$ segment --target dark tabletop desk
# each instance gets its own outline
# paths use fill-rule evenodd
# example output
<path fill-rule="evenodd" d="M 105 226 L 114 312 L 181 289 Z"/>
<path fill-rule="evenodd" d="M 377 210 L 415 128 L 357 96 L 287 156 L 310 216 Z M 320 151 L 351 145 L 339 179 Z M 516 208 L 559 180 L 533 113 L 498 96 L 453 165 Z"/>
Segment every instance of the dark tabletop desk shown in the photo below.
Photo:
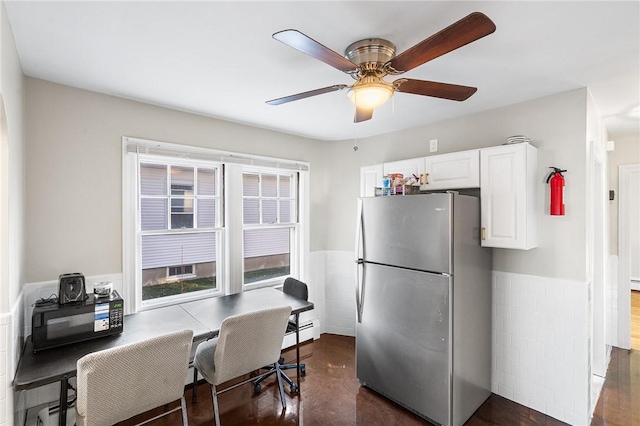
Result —
<path fill-rule="evenodd" d="M 188 329 L 194 330 L 194 340 L 203 340 L 217 334 L 224 319 L 230 316 L 278 306 L 291 306 L 292 314 L 296 316 L 296 324 L 300 313 L 314 308 L 313 303 L 293 297 L 273 288 L 263 288 L 226 296 L 205 299 L 141 312 L 124 317 L 124 332 L 118 335 L 100 338 L 88 341 L 40 351 L 34 354 L 30 335 L 26 340 L 16 372 L 13 384 L 15 390 L 25 390 L 60 381 L 60 409 L 59 424 L 65 426 L 66 420 L 68 378 L 76 376 L 77 360 L 89 353 L 137 342 L 161 335 Z M 299 330 L 296 330 L 296 356 L 299 364 Z M 297 384 L 300 389 L 300 372 L 297 368 Z"/>

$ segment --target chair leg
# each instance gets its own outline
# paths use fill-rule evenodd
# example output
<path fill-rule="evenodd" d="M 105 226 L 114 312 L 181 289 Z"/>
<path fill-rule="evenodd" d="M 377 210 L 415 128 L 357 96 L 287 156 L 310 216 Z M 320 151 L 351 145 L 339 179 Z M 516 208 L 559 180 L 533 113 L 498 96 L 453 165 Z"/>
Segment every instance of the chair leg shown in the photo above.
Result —
<path fill-rule="evenodd" d="M 198 372 L 194 364 L 193 368 L 194 376 L 193 374 L 192 393 L 192 402 L 195 403 L 197 398 L 197 382 Z"/>
<path fill-rule="evenodd" d="M 187 412 L 186 401 L 183 395 L 181 398 L 181 410 L 182 414 L 183 426 L 188 426 L 188 421 Z"/>
<path fill-rule="evenodd" d="M 279 369 L 279 373 L 282 377 L 287 383 L 291 388 L 292 386 L 292 391 L 295 390 L 295 386 L 292 380 L 286 374 L 282 369 Z"/>
<path fill-rule="evenodd" d="M 276 369 L 276 374 L 278 385 L 281 401 L 281 402 L 283 409 L 286 409 L 286 402 L 283 384 L 282 381 L 282 373 L 279 368 L 279 364 L 277 362 L 273 365 Z"/>
<path fill-rule="evenodd" d="M 254 381 L 253 383 L 254 387 L 256 385 L 258 385 L 267 378 L 271 376 L 271 374 L 275 373 L 275 371 L 274 371 L 269 374 L 263 376 Z"/>
<path fill-rule="evenodd" d="M 212 399 L 213 400 L 214 414 L 215 426 L 220 426 L 220 419 L 218 401 L 217 396 L 216 389 L 214 385 L 211 385 Z"/>
<path fill-rule="evenodd" d="M 281 369 L 284 370 L 286 370 L 300 368 L 301 372 L 301 374 L 305 374 L 306 367 L 304 363 L 302 363 L 298 366 L 297 364 L 287 364 L 281 365 Z"/>

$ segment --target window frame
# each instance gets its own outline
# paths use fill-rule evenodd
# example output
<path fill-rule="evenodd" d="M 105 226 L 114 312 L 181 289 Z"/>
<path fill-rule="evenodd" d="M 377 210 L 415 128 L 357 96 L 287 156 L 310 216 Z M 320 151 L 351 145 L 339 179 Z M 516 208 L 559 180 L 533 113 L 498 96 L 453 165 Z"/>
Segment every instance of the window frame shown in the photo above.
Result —
<path fill-rule="evenodd" d="M 223 262 L 221 258 L 224 250 L 223 238 L 224 230 L 223 212 L 222 204 L 224 199 L 222 178 L 223 174 L 223 166 L 220 162 L 197 160 L 188 160 L 178 157 L 161 156 L 146 154 L 137 154 L 136 159 L 136 171 L 137 203 L 135 223 L 136 231 L 136 258 L 135 303 L 137 310 L 144 310 L 216 296 L 224 294 L 224 284 L 217 278 L 224 275 Z M 143 236 L 160 235 L 198 234 L 214 233 L 216 250 L 219 255 L 216 259 L 216 288 L 168 296 L 156 299 L 142 300 L 142 240 Z M 166 194 L 154 196 L 144 195 L 139 192 L 140 176 L 140 167 L 142 163 L 162 165 L 167 167 L 167 179 Z M 167 229 L 151 230 L 141 230 L 141 202 L 143 198 L 159 198 L 167 200 Z M 193 188 L 193 195 L 186 197 L 182 195 L 173 194 L 171 183 L 171 167 L 180 167 L 193 168 L 194 181 Z M 173 212 L 172 199 L 193 199 L 193 228 L 173 228 Z M 197 205 L 195 201 L 199 198 L 217 200 L 215 218 L 214 227 L 198 227 Z M 209 169 L 216 168 L 215 183 L 215 195 L 197 195 L 197 171 L 199 167 Z M 177 276 L 170 278 L 180 279 Z"/>
<path fill-rule="evenodd" d="M 244 167 L 242 173 L 244 179 L 244 174 L 257 174 L 259 178 L 259 188 L 258 195 L 254 196 L 245 196 L 243 192 L 241 197 L 243 202 L 243 215 L 244 213 L 244 199 L 256 199 L 259 203 L 259 219 L 258 223 L 246 224 L 242 221 L 243 240 L 242 249 L 242 286 L 243 290 L 249 290 L 259 288 L 272 286 L 281 284 L 284 280 L 282 276 L 271 278 L 249 283 L 245 283 L 245 277 L 244 262 L 245 258 L 244 247 L 244 231 L 249 230 L 278 229 L 290 229 L 289 238 L 289 274 L 285 276 L 298 276 L 299 272 L 300 258 L 299 247 L 300 235 L 300 212 L 299 197 L 300 173 L 292 170 L 280 170 L 264 167 Z M 280 189 L 279 180 L 281 175 L 289 176 L 291 188 L 290 187 L 291 194 L 287 199 L 295 203 L 292 214 L 292 221 L 285 223 L 280 222 L 280 205 L 279 201 L 283 199 L 280 195 Z M 277 218 L 275 223 L 262 224 L 263 218 L 262 200 L 276 200 L 276 214 Z M 262 174 L 277 175 L 276 197 L 263 196 L 262 191 Z"/>
<path fill-rule="evenodd" d="M 295 239 L 291 244 L 290 275 L 303 280 L 307 279 L 309 251 L 309 189 L 310 165 L 306 162 L 245 154 L 179 144 L 154 141 L 124 136 L 122 140 L 122 215 L 123 297 L 125 301 L 125 314 L 172 304 L 235 293 L 260 287 L 282 285 L 283 277 L 244 287 L 244 257 L 242 241 L 243 230 L 242 207 L 242 171 L 252 169 L 260 169 L 276 174 L 297 174 L 296 194 L 297 198 Z M 163 297 L 164 301 L 152 306 L 141 306 L 141 239 L 136 237 L 139 225 L 140 197 L 138 193 L 139 157 L 156 158 L 163 163 L 179 164 L 181 159 L 190 166 L 193 162 L 218 163 L 220 170 L 216 183 L 220 185 L 218 194 L 220 202 L 216 217 L 219 221 L 216 235 L 216 245 L 220 250 L 217 259 L 217 289 L 216 294 L 187 296 L 183 295 Z"/>
<path fill-rule="evenodd" d="M 175 279 L 177 280 L 183 278 L 193 278 L 197 277 L 196 264 L 189 264 L 185 265 L 178 265 L 166 266 L 166 279 Z M 171 268 L 179 268 L 181 267 L 191 267 L 191 272 L 187 273 L 177 274 L 171 274 Z"/>

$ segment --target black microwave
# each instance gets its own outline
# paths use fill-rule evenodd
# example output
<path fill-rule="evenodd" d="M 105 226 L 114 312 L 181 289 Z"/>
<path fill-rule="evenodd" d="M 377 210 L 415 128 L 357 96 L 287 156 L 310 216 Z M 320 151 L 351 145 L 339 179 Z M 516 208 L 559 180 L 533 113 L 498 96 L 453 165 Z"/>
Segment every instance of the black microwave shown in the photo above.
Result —
<path fill-rule="evenodd" d="M 97 297 L 93 294 L 89 294 L 86 300 L 79 302 L 43 307 L 35 307 L 32 316 L 32 340 L 34 352 L 45 349 L 116 334 L 123 332 L 124 301 L 115 290 L 107 297 Z"/>

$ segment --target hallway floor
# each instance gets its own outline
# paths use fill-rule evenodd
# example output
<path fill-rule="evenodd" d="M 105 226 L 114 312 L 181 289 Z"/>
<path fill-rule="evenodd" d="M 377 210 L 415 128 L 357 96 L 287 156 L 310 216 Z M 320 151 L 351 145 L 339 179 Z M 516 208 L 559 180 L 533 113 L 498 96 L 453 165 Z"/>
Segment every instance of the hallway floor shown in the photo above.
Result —
<path fill-rule="evenodd" d="M 301 353 L 307 369 L 307 375 L 302 378 L 302 390 L 300 398 L 290 396 L 287 389 L 287 409 L 282 412 L 274 381 L 270 378 L 259 395 L 255 395 L 249 384 L 219 396 L 222 426 L 255 424 L 274 425 L 428 425 L 423 419 L 372 391 L 360 386 L 355 376 L 355 341 L 352 337 L 324 334 L 320 339 L 302 346 Z M 593 418 L 592 425 L 640 425 L 640 351 L 627 351 L 614 348 L 607 378 Z M 564 425 L 560 421 L 496 395 L 492 394 L 468 421 L 466 425 Z M 210 388 L 207 384 L 201 384 L 198 388 L 196 403 L 191 402 L 191 389 L 186 392 L 189 422 L 191 426 L 214 424 Z M 180 423 L 179 413 L 175 413 L 153 425 L 175 425 Z M 286 362 L 292 361 L 295 357 L 295 351 L 287 351 Z M 121 425 L 129 425 L 150 415 L 135 418 Z"/>
<path fill-rule="evenodd" d="M 636 350 L 640 350 L 640 291 L 631 291 L 631 348 Z"/>

